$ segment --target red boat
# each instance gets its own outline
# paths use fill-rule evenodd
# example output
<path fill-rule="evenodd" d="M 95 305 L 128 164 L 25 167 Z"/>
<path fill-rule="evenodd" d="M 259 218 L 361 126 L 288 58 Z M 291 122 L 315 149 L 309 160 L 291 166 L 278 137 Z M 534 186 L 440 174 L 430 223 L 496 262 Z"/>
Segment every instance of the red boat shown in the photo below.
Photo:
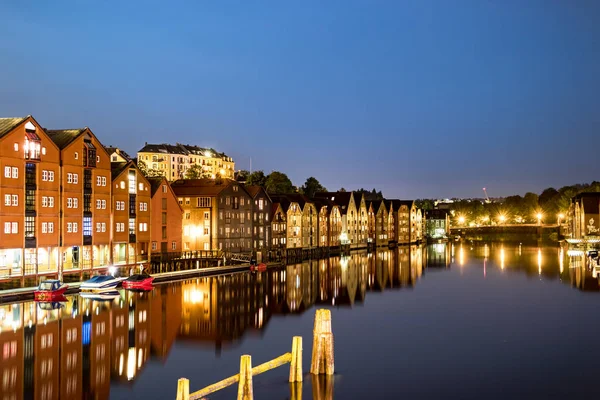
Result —
<path fill-rule="evenodd" d="M 267 266 L 265 263 L 261 263 L 257 265 L 251 265 L 250 267 L 250 271 L 255 272 L 263 272 L 267 270 Z"/>
<path fill-rule="evenodd" d="M 149 290 L 153 287 L 152 283 L 155 278 L 150 275 L 144 273 L 142 274 L 136 274 L 129 277 L 125 280 L 122 283 L 123 288 L 128 289 L 136 289 Z"/>
<path fill-rule="evenodd" d="M 38 290 L 34 291 L 34 299 L 37 301 L 56 301 L 64 298 L 64 294 L 69 286 L 63 283 L 58 280 L 47 280 L 40 283 Z"/>

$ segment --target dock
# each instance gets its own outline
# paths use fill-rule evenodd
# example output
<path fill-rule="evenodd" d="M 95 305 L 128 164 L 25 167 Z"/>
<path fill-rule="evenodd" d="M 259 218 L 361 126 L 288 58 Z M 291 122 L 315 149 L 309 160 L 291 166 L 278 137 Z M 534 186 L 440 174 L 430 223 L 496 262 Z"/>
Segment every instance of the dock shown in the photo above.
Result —
<path fill-rule="evenodd" d="M 237 265 L 212 267 L 206 267 L 195 269 L 149 274 L 154 277 L 154 285 L 183 280 L 198 277 L 224 275 L 234 273 L 250 271 L 250 264 L 241 264 Z M 37 287 L 27 287 L 25 288 L 18 288 L 0 291 L 0 303 L 4 303 L 12 301 L 27 300 L 33 299 L 35 290 L 37 290 Z M 68 283 L 69 286 L 65 294 L 73 294 L 79 292 L 79 287 L 82 282 Z M 284 265 L 281 263 L 267 263 L 267 269 L 278 268 Z"/>

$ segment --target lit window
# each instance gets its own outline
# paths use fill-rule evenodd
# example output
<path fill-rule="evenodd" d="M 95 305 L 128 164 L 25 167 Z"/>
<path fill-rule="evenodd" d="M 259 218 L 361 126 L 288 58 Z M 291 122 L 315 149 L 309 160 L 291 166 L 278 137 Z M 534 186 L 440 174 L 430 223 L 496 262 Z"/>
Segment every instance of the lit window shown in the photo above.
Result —
<path fill-rule="evenodd" d="M 18 152 L 19 147 L 18 143 L 14 143 L 14 151 L 17 151 Z"/>

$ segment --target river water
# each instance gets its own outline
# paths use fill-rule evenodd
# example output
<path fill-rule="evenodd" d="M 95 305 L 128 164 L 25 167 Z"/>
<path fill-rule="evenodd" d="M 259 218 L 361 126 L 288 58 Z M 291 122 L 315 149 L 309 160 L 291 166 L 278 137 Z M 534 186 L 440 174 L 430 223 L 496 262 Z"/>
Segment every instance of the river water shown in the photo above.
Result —
<path fill-rule="evenodd" d="M 0 305 L 0 343 L 2 362 L 0 366 L 0 399 L 135 398 L 175 398 L 178 377 L 189 377 L 192 392 L 238 372 L 240 355 L 251 354 L 254 366 L 290 351 L 293 335 L 304 337 L 304 384 L 291 386 L 287 382 L 289 367 L 285 366 L 254 377 L 254 399 L 380 399 L 393 398 L 422 399 L 453 398 L 589 398 L 596 390 L 600 362 L 598 308 L 600 301 L 597 273 L 588 268 L 585 257 L 556 247 L 499 243 L 450 243 L 357 253 L 350 256 L 306 262 L 258 274 L 243 273 L 157 285 L 151 292 L 139 293 L 122 290 L 111 298 L 96 300 L 68 295 L 67 302 L 55 305 L 26 302 Z M 319 308 L 331 309 L 335 344 L 335 375 L 330 378 L 309 376 L 314 313 Z M 209 396 L 213 399 L 235 399 L 236 385 Z"/>

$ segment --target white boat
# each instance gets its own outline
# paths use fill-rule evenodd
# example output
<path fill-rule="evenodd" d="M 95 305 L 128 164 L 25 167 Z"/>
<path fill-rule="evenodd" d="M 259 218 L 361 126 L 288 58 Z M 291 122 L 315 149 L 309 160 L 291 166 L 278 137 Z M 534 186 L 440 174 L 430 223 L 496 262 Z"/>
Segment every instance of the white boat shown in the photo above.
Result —
<path fill-rule="evenodd" d="M 93 277 L 87 281 L 83 282 L 80 286 L 80 291 L 91 291 L 95 292 L 110 291 L 115 290 L 121 283 L 121 282 L 127 278 L 121 277 L 115 277 L 111 275 L 99 275 Z"/>
<path fill-rule="evenodd" d="M 79 293 L 80 297 L 91 300 L 98 301 L 109 301 L 114 299 L 119 298 L 120 294 L 117 290 L 111 290 L 109 291 L 105 291 L 101 292 L 95 291 L 81 292 Z"/>

